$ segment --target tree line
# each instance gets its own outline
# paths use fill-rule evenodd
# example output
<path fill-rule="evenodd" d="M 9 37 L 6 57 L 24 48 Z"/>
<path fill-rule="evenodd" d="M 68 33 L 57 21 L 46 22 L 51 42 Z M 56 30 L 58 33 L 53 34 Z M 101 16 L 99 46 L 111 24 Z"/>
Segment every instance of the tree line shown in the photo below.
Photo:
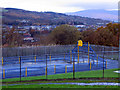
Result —
<path fill-rule="evenodd" d="M 120 29 L 119 30 L 120 24 L 116 23 L 112 24 L 113 23 L 110 23 L 105 26 L 107 27 L 100 27 L 96 30 L 92 30 L 84 31 L 80 34 L 82 34 L 82 40 L 86 42 L 90 42 L 90 43 L 99 45 L 112 46 L 117 46 L 118 47 L 119 45 L 119 41 Z"/>
<path fill-rule="evenodd" d="M 112 24 L 113 23 L 110 23 L 105 26 L 107 27 L 100 27 L 96 30 L 92 29 L 94 30 L 88 30 L 81 32 L 77 30 L 77 28 L 69 26 L 70 25 L 62 25 L 59 27 L 58 27 L 51 33 L 52 39 L 56 44 L 76 44 L 78 40 L 83 40 L 85 42 L 90 42 L 92 44 L 100 45 L 113 46 L 117 46 L 118 48 L 119 44 L 118 42 L 119 40 L 120 29 L 119 28 L 120 24 L 116 23 Z"/>

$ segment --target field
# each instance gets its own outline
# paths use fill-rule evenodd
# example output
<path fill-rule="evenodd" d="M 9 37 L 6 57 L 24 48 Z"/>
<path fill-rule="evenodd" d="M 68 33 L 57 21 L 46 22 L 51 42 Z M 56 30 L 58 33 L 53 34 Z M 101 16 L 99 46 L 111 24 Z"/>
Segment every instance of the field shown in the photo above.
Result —
<path fill-rule="evenodd" d="M 19 88 L 17 87 L 24 88 L 49 88 L 47 87 L 52 88 L 57 88 L 55 87 L 60 88 L 89 88 L 87 87 L 92 88 L 112 88 L 110 87 L 115 88 L 119 87 L 117 86 L 110 86 L 102 85 L 98 86 L 100 85 L 89 86 L 73 85 L 63 85 L 47 84 L 44 83 L 61 83 L 65 82 L 64 83 L 68 82 L 83 83 L 83 82 L 86 83 L 101 82 L 114 82 L 118 83 L 119 82 L 118 79 L 114 79 L 114 78 L 118 78 L 118 76 L 119 74 L 112 71 L 114 71 L 119 70 L 117 69 L 108 69 L 110 70 L 105 70 L 105 74 L 104 75 L 105 79 L 102 79 L 102 73 L 102 70 L 90 71 L 76 72 L 75 74 L 75 78 L 81 78 L 81 79 L 81 80 L 79 79 L 73 79 L 75 80 L 69 79 L 73 77 L 72 76 L 73 73 L 62 74 L 50 75 L 48 77 L 48 81 L 45 80 L 46 77 L 44 76 L 28 77 L 23 77 L 22 80 L 23 81 L 25 82 L 15 82 L 20 80 L 19 79 L 19 78 L 3 79 L 2 82 L 3 82 L 7 85 L 2 87 L 5 88 Z M 93 78 L 93 79 L 88 80 L 86 79 L 87 80 L 82 79 L 83 78 Z M 12 86 L 8 84 L 19 84 L 17 85 L 12 85 Z M 60 79 L 58 80 L 53 80 L 53 78 L 56 79 Z M 94 78 L 100 78 L 101 78 L 101 79 L 94 79 Z M 37 80 L 33 82 L 33 81 L 30 80 Z M 107 80 L 108 79 L 105 78 L 112 78 Z M 32 83 L 31 84 L 31 85 L 28 84 Z M 39 84 L 42 83 L 42 85 Z M 27 84 L 29 85 L 24 85 Z M 63 79 L 64 77 L 64 81 Z"/>
<path fill-rule="evenodd" d="M 12 86 L 3 86 L 3 88 L 118 88 L 118 86 L 108 86 L 102 85 L 104 86 L 99 85 L 91 86 L 86 86 L 72 85 L 57 85 L 53 84 L 47 85 L 41 84 L 43 85 L 34 84 L 36 85 L 24 85 L 18 86 L 20 85 Z"/>

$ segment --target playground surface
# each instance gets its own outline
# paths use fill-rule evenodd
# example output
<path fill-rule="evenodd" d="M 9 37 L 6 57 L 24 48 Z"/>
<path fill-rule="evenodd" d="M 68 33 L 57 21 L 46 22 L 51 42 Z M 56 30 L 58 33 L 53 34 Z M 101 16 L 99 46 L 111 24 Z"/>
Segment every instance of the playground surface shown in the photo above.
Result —
<path fill-rule="evenodd" d="M 83 44 L 83 46 L 81 47 L 77 46 L 77 45 L 66 53 L 53 54 L 51 53 L 47 54 L 35 55 L 21 56 L 3 57 L 3 61 L 2 72 L 1 71 L 0 73 L 2 73 L 2 78 L 4 79 L 9 78 L 13 78 L 20 77 L 20 73 L 21 73 L 21 77 L 36 76 L 45 76 L 47 71 L 47 75 L 51 75 L 65 73 L 73 72 L 73 68 L 75 72 L 85 71 L 96 70 L 109 69 L 118 68 L 118 60 L 104 59 L 104 55 L 100 56 L 100 55 L 98 56 L 96 52 L 88 45 L 90 44 Z"/>
<path fill-rule="evenodd" d="M 27 62 L 25 62 L 23 61 L 21 65 L 21 75 L 22 77 L 26 77 L 26 66 L 27 68 L 27 76 L 34 76 L 45 75 L 45 71 L 46 63 L 44 60 L 43 62 L 38 60 L 37 62 L 31 62 L 31 60 L 29 61 L 28 59 Z M 65 61 L 66 60 L 62 60 L 59 58 L 61 60 L 59 60 L 53 58 L 52 60 L 47 62 L 48 72 L 47 74 L 50 75 L 56 74 L 65 73 L 65 65 L 67 68 L 67 73 L 70 72 L 74 71 L 73 70 L 73 63 L 67 62 L 67 60 Z M 7 64 L 3 66 L 3 70 L 4 68 L 6 72 L 5 73 L 5 78 L 12 78 L 19 77 L 20 73 L 20 65 L 18 64 Z M 77 59 L 75 59 L 75 72 L 82 71 L 88 71 L 90 70 L 90 66 L 87 62 L 87 57 L 85 60 L 84 58 L 84 63 L 82 59 L 80 59 L 80 63 L 77 63 Z M 107 67 L 104 69 L 109 69 L 118 68 L 118 62 L 117 60 L 113 60 L 107 59 Z M 98 65 L 94 63 L 94 65 L 92 62 L 91 66 L 91 70 L 102 70 L 103 68 L 102 64 L 103 65 L 102 61 L 101 63 L 100 61 Z M 56 65 L 56 72 L 54 72 L 54 65 Z"/>

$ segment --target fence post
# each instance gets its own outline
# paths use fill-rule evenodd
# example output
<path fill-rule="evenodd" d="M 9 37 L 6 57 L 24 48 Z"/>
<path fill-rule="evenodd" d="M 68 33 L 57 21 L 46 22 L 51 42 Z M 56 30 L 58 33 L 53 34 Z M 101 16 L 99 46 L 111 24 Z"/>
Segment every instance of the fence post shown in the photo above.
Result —
<path fill-rule="evenodd" d="M 54 73 L 56 73 L 56 65 L 54 65 Z"/>
<path fill-rule="evenodd" d="M 90 63 L 90 71 L 91 69 L 91 61 Z"/>
<path fill-rule="evenodd" d="M 5 78 L 5 69 L 3 69 L 3 78 Z"/>
<path fill-rule="evenodd" d="M 20 55 L 19 57 L 19 65 L 20 63 Z"/>
<path fill-rule="evenodd" d="M 98 54 L 97 56 L 97 66 L 98 64 Z"/>
<path fill-rule="evenodd" d="M 70 63 L 72 63 L 72 52 L 70 50 Z"/>
<path fill-rule="evenodd" d="M 47 54 L 46 57 L 46 66 L 45 73 L 46 71 L 45 75 L 46 73 L 46 80 L 47 78 Z"/>
<path fill-rule="evenodd" d="M 78 47 L 78 64 L 79 62 L 79 45 Z"/>
<path fill-rule="evenodd" d="M 106 69 L 107 67 L 107 59 L 106 61 Z"/>
<path fill-rule="evenodd" d="M 20 65 L 20 83 L 21 81 L 21 57 L 19 57 Z"/>
<path fill-rule="evenodd" d="M 73 79 L 75 79 L 75 56 L 73 54 Z"/>
<path fill-rule="evenodd" d="M 67 66 L 65 66 L 65 73 L 67 73 Z"/>
<path fill-rule="evenodd" d="M 89 63 L 89 41 L 88 43 L 88 65 Z"/>
<path fill-rule="evenodd" d="M 83 52 L 82 50 L 82 54 L 83 64 L 84 62 L 84 57 Z"/>
<path fill-rule="evenodd" d="M 51 61 L 51 53 L 49 57 L 50 59 L 50 63 Z"/>
<path fill-rule="evenodd" d="M 104 77 L 104 59 L 105 49 L 105 45 L 103 49 L 104 49 L 103 52 L 104 50 L 103 55 L 103 79 Z"/>
<path fill-rule="evenodd" d="M 36 62 L 36 54 L 34 58 L 35 60 L 35 64 Z"/>
<path fill-rule="evenodd" d="M 3 64 L 3 56 L 2 58 L 2 66 Z"/>
<path fill-rule="evenodd" d="M 64 62 L 65 60 L 65 52 L 64 54 Z"/>
<path fill-rule="evenodd" d="M 47 78 L 47 68 L 45 66 L 45 70 L 46 80 Z"/>
<path fill-rule="evenodd" d="M 27 66 L 26 68 L 26 78 L 27 76 Z"/>

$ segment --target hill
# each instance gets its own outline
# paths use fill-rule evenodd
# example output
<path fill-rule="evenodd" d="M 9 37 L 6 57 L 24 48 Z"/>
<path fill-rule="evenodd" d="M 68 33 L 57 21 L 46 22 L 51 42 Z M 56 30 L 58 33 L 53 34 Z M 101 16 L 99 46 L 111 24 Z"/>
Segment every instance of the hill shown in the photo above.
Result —
<path fill-rule="evenodd" d="M 93 18 L 97 18 L 105 20 L 116 21 L 118 21 L 118 11 L 117 10 L 113 10 L 109 11 L 111 10 L 96 9 L 89 9 L 91 10 L 86 10 L 75 12 L 70 12 L 65 14 L 70 15 L 74 15 L 86 17 Z"/>
<path fill-rule="evenodd" d="M 29 11 L 21 9 L 13 8 L 6 8 L 4 9 L 3 10 L 3 24 L 10 25 L 53 25 L 68 24 L 80 25 L 81 23 L 81 25 L 84 24 L 90 25 L 103 24 L 101 25 L 108 23 L 109 23 L 109 21 L 100 19 L 97 19 L 85 17 L 79 16 L 67 15 L 62 13 L 48 12 L 41 12 Z"/>

